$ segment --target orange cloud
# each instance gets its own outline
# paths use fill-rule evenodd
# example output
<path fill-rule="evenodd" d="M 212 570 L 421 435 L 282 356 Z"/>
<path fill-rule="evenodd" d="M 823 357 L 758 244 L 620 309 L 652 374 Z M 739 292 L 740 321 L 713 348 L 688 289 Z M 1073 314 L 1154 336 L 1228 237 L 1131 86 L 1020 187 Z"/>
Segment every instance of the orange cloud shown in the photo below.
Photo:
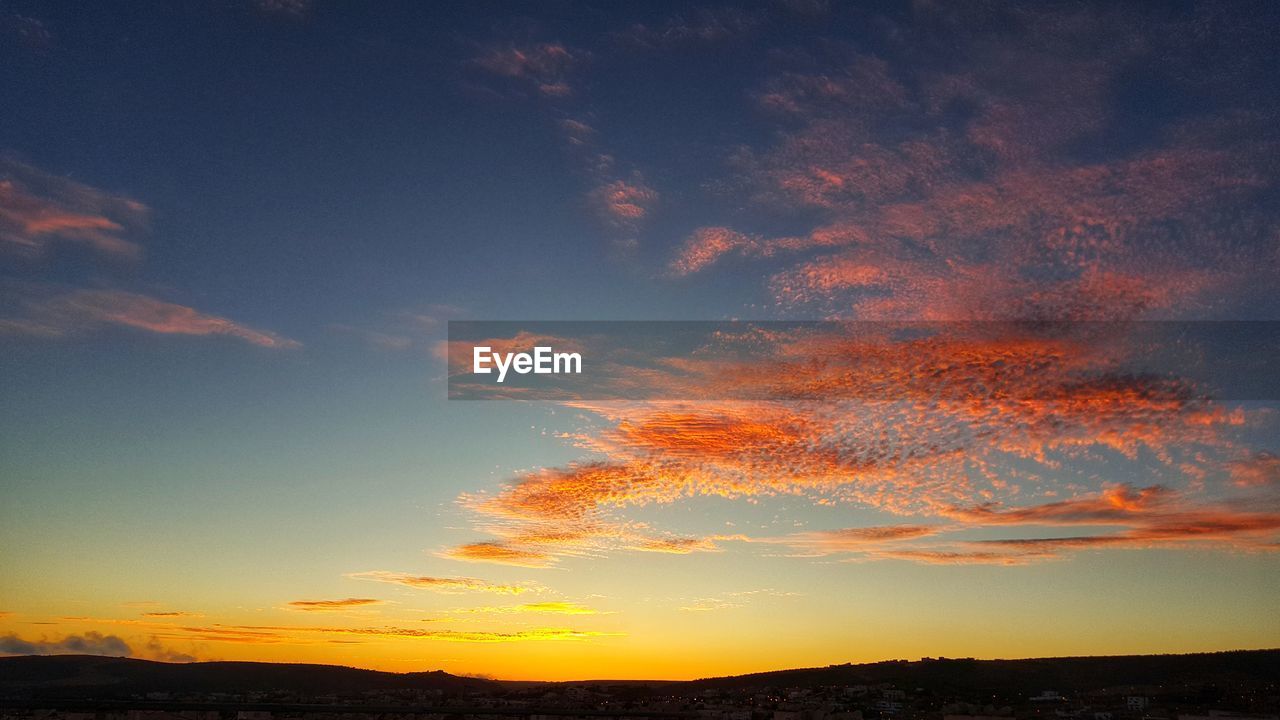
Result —
<path fill-rule="evenodd" d="M 1127 524 L 1166 505 L 1191 502 L 1160 487 L 1136 490 L 1123 486 L 1105 488 L 1093 497 L 1021 507 L 997 507 L 992 500 L 1017 490 L 1006 469 L 1017 460 L 1023 481 L 1046 482 L 1061 465 L 1105 450 L 1133 460 L 1146 450 L 1172 472 L 1211 465 L 1213 456 L 1238 454 L 1227 434 L 1245 421 L 1242 414 L 1215 406 L 1184 381 L 1120 373 L 1115 369 L 1126 354 L 1114 333 L 1049 335 L 1013 326 L 960 326 L 898 338 L 892 327 L 825 328 L 815 334 L 755 335 L 751 341 L 769 348 L 758 361 L 736 364 L 697 354 L 679 367 L 684 376 L 713 379 L 747 394 L 813 397 L 813 401 L 577 402 L 572 406 L 597 414 L 608 423 L 604 429 L 571 437 L 583 447 L 608 459 L 534 471 L 514 479 L 496 493 L 464 495 L 462 501 L 499 540 L 468 545 L 450 552 L 469 559 L 526 560 L 543 566 L 564 555 L 591 556 L 617 550 L 716 551 L 720 536 L 673 538 L 627 521 L 627 508 L 705 495 L 742 499 L 782 494 L 806 496 L 820 502 L 848 502 L 897 514 L 942 519 L 947 525 L 913 524 L 804 534 L 776 540 L 807 556 L 839 552 L 931 562 L 1025 562 L 1030 557 L 961 556 L 956 549 L 897 546 L 960 527 L 1020 524 Z"/>
<path fill-rule="evenodd" d="M 146 612 L 142 613 L 142 617 L 157 618 L 170 618 L 193 617 L 204 617 L 199 613 L 194 613 L 182 611 L 156 611 L 154 612 Z"/>
<path fill-rule="evenodd" d="M 384 604 L 382 600 L 368 598 L 347 598 L 336 600 L 306 600 L 292 601 L 287 604 L 290 609 L 305 611 L 337 611 L 360 607 L 365 607 Z"/>
<path fill-rule="evenodd" d="M 714 552 L 720 550 L 715 538 L 707 537 L 660 537 L 656 538 L 639 538 L 635 543 L 624 546 L 626 549 L 647 552 L 655 552 L 673 554 L 687 554 L 695 552 Z"/>
<path fill-rule="evenodd" d="M 657 193 L 646 186 L 637 183 L 633 184 L 618 180 L 598 188 L 595 195 L 602 211 L 611 222 L 630 223 L 641 220 L 647 215 L 648 209 L 657 199 Z"/>
<path fill-rule="evenodd" d="M 638 174 L 628 180 L 614 179 L 603 183 L 590 192 L 588 198 L 602 223 L 613 231 L 623 237 L 624 241 L 634 241 L 634 237 L 640 230 L 659 198 L 657 191 L 645 184 Z"/>
<path fill-rule="evenodd" d="M 943 528 L 939 526 L 907 525 L 860 527 L 798 533 L 777 538 L 771 538 L 757 541 L 787 545 L 806 555 L 818 556 L 852 552 L 864 552 L 872 548 L 897 541 L 912 540 L 937 534 Z"/>
<path fill-rule="evenodd" d="M 1035 560 L 1049 559 L 1054 556 L 1048 553 L 1032 553 L 1028 552 L 1008 553 L 996 551 L 951 551 L 929 550 L 900 549 L 878 551 L 873 554 L 873 558 L 902 560 L 929 565 L 1022 565 Z"/>
<path fill-rule="evenodd" d="M 697 230 L 688 238 L 676 257 L 671 261 L 670 270 L 677 276 L 689 275 L 710 266 L 723 256 L 735 252 L 746 253 L 759 253 L 760 241 L 725 227 L 705 227 Z"/>
<path fill-rule="evenodd" d="M 1273 486 L 1280 485 L 1280 457 L 1271 452 L 1259 452 L 1248 459 L 1233 461 L 1230 466 L 1231 481 L 1237 486 L 1246 488 Z"/>
<path fill-rule="evenodd" d="M 1111 338 L 1101 322 L 1083 337 L 1020 332 L 913 334 L 826 331 L 812 336 L 755 338 L 765 349 L 745 360 L 706 348 L 690 357 L 664 358 L 627 378 L 627 390 L 653 388 L 700 403 L 570 401 L 605 426 L 568 437 L 591 455 L 579 462 L 520 474 L 493 491 L 462 496 L 480 531 L 497 538 L 457 550 L 474 558 L 532 553 L 538 562 L 646 548 L 715 550 L 715 536 L 674 539 L 628 518 L 633 508 L 706 496 L 751 499 L 780 495 L 846 504 L 910 519 L 901 525 L 797 534 L 775 540 L 802 553 L 940 564 L 1017 564 L 1053 558 L 1082 547 L 1139 547 L 1197 542 L 1223 549 L 1265 549 L 1274 545 L 1274 458 L 1247 452 L 1238 432 L 1257 415 L 1215 402 L 1190 380 L 1124 372 L 1130 346 Z M 1012 37 L 961 23 L 954 14 L 930 12 L 929 34 L 945 29 L 965 63 L 897 65 L 844 47 L 821 58 L 775 58 L 775 76 L 761 85 L 754 99 L 779 126 L 768 148 L 734 148 L 731 177 L 715 185 L 746 211 L 726 224 L 694 229 L 666 264 L 670 276 L 690 278 L 730 258 L 769 261 L 760 278 L 779 311 L 841 319 L 1082 321 L 1221 315 L 1243 291 L 1265 287 L 1277 270 L 1277 215 L 1261 198 L 1275 189 L 1273 111 L 1249 104 L 1212 118 L 1207 112 L 1144 132 L 1143 144 L 1108 153 L 1090 151 L 1111 129 L 1116 72 L 1147 49 L 1131 41 L 1133 27 L 1107 14 L 1036 8 L 1016 13 L 1031 32 Z M 949 533 L 1032 525 L 1091 528 L 1099 534 L 972 546 Z M 1157 474 L 1167 484 L 1140 489 L 1101 483 L 1113 467 Z M 648 210 L 621 189 L 600 199 L 622 219 L 644 217 Z M 770 209 L 801 230 L 775 234 L 751 226 Z M 920 49 L 933 46 L 917 29 L 895 27 L 894 46 Z M 1193 26 L 1170 24 L 1160 30 L 1185 42 L 1190 59 L 1200 41 Z M 587 146 L 595 133 L 584 125 L 561 125 L 571 142 Z M 1191 61 L 1177 81 L 1216 84 Z M 608 189 L 617 173 L 596 175 Z"/>
<path fill-rule="evenodd" d="M 547 567 L 555 562 L 555 556 L 535 550 L 515 547 L 501 542 L 477 542 L 463 545 L 441 552 L 442 557 L 458 560 L 488 562 L 535 568 Z"/>
<path fill-rule="evenodd" d="M 301 644 L 315 641 L 311 636 L 347 636 L 393 638 L 412 638 L 453 642 L 482 643 L 501 643 L 534 641 L 585 640 L 619 635 L 614 633 L 563 628 L 538 628 L 506 632 L 496 631 L 428 630 L 392 626 L 376 627 L 287 626 L 214 625 L 203 627 L 180 627 L 176 633 L 158 633 L 156 637 L 164 637 L 244 644 Z"/>
<path fill-rule="evenodd" d="M 957 507 L 946 511 L 947 516 L 976 524 L 995 525 L 1040 524 L 1047 525 L 1105 525 L 1122 524 L 1153 513 L 1174 503 L 1178 497 L 1176 493 L 1162 486 L 1153 486 L 1136 490 L 1126 485 L 1106 489 L 1094 496 L 1030 506 L 1004 509 L 988 505 L 963 508 Z"/>

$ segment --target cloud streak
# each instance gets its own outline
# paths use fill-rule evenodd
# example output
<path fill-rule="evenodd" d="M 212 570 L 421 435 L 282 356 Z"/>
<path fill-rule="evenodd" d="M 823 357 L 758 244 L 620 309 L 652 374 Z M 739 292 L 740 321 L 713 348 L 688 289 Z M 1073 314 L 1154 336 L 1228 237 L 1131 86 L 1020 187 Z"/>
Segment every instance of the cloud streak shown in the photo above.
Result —
<path fill-rule="evenodd" d="M 39 293 L 22 299 L 23 312 L 16 317 L 0 320 L 0 331 L 44 337 L 58 337 L 83 333 L 105 326 L 116 325 L 164 335 L 227 336 L 269 349 L 293 349 L 302 346 L 297 341 L 235 322 L 227 318 L 199 311 L 191 307 L 161 300 L 145 295 L 115 290 L 77 290 L 58 294 Z"/>
<path fill-rule="evenodd" d="M 602 614 L 598 610 L 578 603 L 562 601 L 548 601 L 507 606 L 493 606 L 456 609 L 448 612 L 455 614 L 552 614 L 575 615 L 591 615 Z"/>
<path fill-rule="evenodd" d="M 498 584 L 474 578 L 460 577 L 420 576 L 399 572 L 375 570 L 348 574 L 352 578 L 394 584 L 417 589 L 443 593 L 478 592 L 515 595 L 534 590 L 533 586 L 510 584 Z"/>
<path fill-rule="evenodd" d="M 356 608 L 360 608 L 385 604 L 381 600 L 369 598 L 345 598 L 334 600 L 304 600 L 292 601 L 287 604 L 288 609 L 310 612 L 326 612 L 341 611 Z"/>

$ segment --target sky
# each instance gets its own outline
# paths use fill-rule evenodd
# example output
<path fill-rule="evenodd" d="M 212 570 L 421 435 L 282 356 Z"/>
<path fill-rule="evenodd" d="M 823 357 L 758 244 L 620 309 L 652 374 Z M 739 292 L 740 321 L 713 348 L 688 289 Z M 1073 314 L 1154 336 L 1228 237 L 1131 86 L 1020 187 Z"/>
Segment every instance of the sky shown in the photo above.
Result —
<path fill-rule="evenodd" d="M 1194 379 L 1125 372 L 1132 322 L 1259 321 L 1255 347 L 1275 349 L 1280 228 L 1280 6 L 1270 3 L 961 2 L 452 3 L 249 0 L 75 4 L 0 1 L 0 654 L 92 653 L 153 659 L 312 662 L 517 679 L 686 678 L 902 657 L 1017 657 L 1209 651 L 1280 646 L 1280 405 L 1275 394 L 1220 397 Z M 744 327 L 699 350 L 620 365 L 627 397 L 587 392 L 553 401 L 452 401 L 451 321 L 832 321 L 824 325 Z M 924 337 L 850 331 L 861 323 L 935 323 L 947 331 Z M 1026 329 L 1049 320 L 1088 330 L 1059 336 Z M 546 339 L 531 332 L 494 336 L 506 348 Z"/>

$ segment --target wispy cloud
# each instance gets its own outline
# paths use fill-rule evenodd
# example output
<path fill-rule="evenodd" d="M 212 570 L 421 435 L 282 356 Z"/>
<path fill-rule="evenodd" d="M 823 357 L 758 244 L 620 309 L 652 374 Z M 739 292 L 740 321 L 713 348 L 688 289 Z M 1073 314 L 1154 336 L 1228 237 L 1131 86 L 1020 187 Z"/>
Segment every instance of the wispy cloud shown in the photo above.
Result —
<path fill-rule="evenodd" d="M 271 15 L 289 17 L 301 17 L 306 15 L 311 9 L 312 4 L 311 0 L 253 0 L 253 3 L 259 11 Z"/>
<path fill-rule="evenodd" d="M 676 14 L 658 23 L 635 23 L 625 30 L 614 34 L 617 41 L 625 47 L 636 49 L 667 51 L 684 47 L 698 47 L 745 40 L 750 39 L 760 27 L 764 19 L 763 13 L 729 6 L 695 8 Z"/>
<path fill-rule="evenodd" d="M 637 234 L 659 198 L 657 191 L 650 187 L 637 175 L 628 180 L 615 179 L 601 184 L 590 193 L 589 198 L 601 221 L 619 235 L 627 243 L 633 242 Z"/>
<path fill-rule="evenodd" d="M 583 641 L 620 635 L 618 633 L 558 627 L 547 627 L 507 631 L 424 629 L 393 626 L 371 627 L 258 625 L 216 625 L 175 627 L 166 632 L 157 632 L 156 636 L 171 639 L 254 645 L 293 644 L 312 642 L 330 642 L 344 638 L 403 638 L 484 644 L 544 641 Z"/>
<path fill-rule="evenodd" d="M 471 66 L 509 81 L 512 87 L 550 98 L 560 98 L 573 94 L 573 89 L 569 81 L 571 71 L 580 61 L 580 54 L 559 43 L 549 42 L 521 45 L 491 45 L 485 48 L 470 61 Z"/>
<path fill-rule="evenodd" d="M 360 608 L 384 604 L 381 600 L 369 598 L 345 598 L 333 600 L 304 600 L 292 601 L 287 604 L 288 609 L 312 612 L 327 612 L 348 610 L 354 608 Z"/>
<path fill-rule="evenodd" d="M 456 609 L 448 611 L 453 614 L 525 614 L 529 613 L 540 614 L 592 615 L 601 614 L 598 610 L 578 603 L 562 601 L 545 601 L 547 602 L 527 603 L 518 605 L 500 606 L 492 606 Z"/>
<path fill-rule="evenodd" d="M 7 12 L 0 15 L 0 37 L 6 38 L 17 43 L 31 51 L 39 53 L 49 50 L 55 39 L 47 24 L 38 18 L 20 14 Z"/>
<path fill-rule="evenodd" d="M 776 543 L 789 546 L 802 556 L 821 556 L 853 552 L 863 552 L 879 546 L 905 540 L 914 540 L 936 534 L 944 528 L 940 526 L 910 525 L 890 525 L 886 526 L 857 527 L 797 533 L 781 537 L 759 539 L 754 542 Z"/>
<path fill-rule="evenodd" d="M 0 159 L 0 246 L 28 253 L 40 253 L 54 243 L 78 244 L 108 255 L 135 257 L 141 254 L 141 247 L 124 236 L 145 227 L 149 210 L 141 203 L 126 197 L 113 195 L 87 185 L 51 174 L 11 159 Z"/>
<path fill-rule="evenodd" d="M 587 179 L 585 203 L 597 222 L 617 248 L 629 250 L 637 246 L 640 233 L 659 201 L 659 192 L 648 184 L 639 170 L 622 162 L 604 144 L 590 112 L 580 112 L 575 101 L 578 90 L 574 78 L 593 53 L 558 42 L 487 44 L 467 65 L 485 75 L 485 87 L 505 97 L 532 98 L 547 112 L 560 135 L 572 163 Z M 737 11 L 727 10 L 722 13 L 698 13 L 702 25 L 695 32 L 710 34 L 717 23 L 727 30 L 732 24 Z M 636 25 L 629 34 L 637 41 L 649 29 Z M 672 40 L 683 25 L 672 25 L 667 28 Z"/>
<path fill-rule="evenodd" d="M 680 606 L 679 610 L 687 612 L 716 612 L 743 607 L 754 600 L 762 598 L 789 598 L 798 597 L 799 593 L 788 591 L 781 591 L 770 588 L 732 592 L 712 597 L 697 598 Z"/>
<path fill-rule="evenodd" d="M 348 577 L 400 585 L 417 589 L 446 593 L 469 592 L 469 591 L 502 594 L 520 594 L 537 588 L 527 585 L 505 584 L 491 583 L 480 579 L 464 577 L 447 577 L 421 576 L 398 572 L 376 570 L 349 574 Z"/>
<path fill-rule="evenodd" d="M 0 332 L 55 337 L 86 332 L 107 325 L 118 325 L 156 333 L 199 336 L 220 335 L 232 337 L 263 347 L 275 349 L 288 349 L 300 347 L 300 343 L 268 331 L 256 329 L 217 315 L 207 314 L 190 307 L 139 294 L 115 290 L 76 290 L 57 294 L 42 292 L 31 293 L 19 300 L 23 311 L 19 316 L 0 320 Z"/>
<path fill-rule="evenodd" d="M 198 617 L 203 617 L 203 614 L 183 611 L 154 611 L 141 613 L 142 617 L 155 618 L 175 618 Z"/>

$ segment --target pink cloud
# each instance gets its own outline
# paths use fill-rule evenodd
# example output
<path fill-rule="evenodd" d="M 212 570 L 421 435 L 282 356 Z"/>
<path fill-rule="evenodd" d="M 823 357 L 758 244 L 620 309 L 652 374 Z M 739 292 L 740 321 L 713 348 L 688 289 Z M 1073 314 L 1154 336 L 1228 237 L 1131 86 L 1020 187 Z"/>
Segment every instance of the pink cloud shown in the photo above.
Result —
<path fill-rule="evenodd" d="M 572 94 L 572 88 L 568 81 L 568 76 L 580 59 L 565 45 L 557 43 L 538 43 L 518 46 L 514 45 L 489 47 L 471 60 L 471 65 L 491 74 L 515 82 L 539 95 L 550 98 L 561 98 Z"/>
<path fill-rule="evenodd" d="M 78 290 L 27 301 L 28 317 L 10 320 L 0 327 L 7 327 L 10 332 L 50 336 L 58 336 L 86 331 L 102 325 L 120 325 L 162 334 L 204 335 L 225 335 L 267 348 L 284 349 L 301 347 L 299 342 L 269 332 L 252 328 L 219 316 L 203 313 L 187 306 L 171 303 L 144 295 L 112 290 Z"/>
<path fill-rule="evenodd" d="M 137 244 L 122 237 L 131 228 L 136 229 L 145 225 L 148 211 L 141 203 L 124 197 L 111 195 L 95 188 L 44 172 L 24 164 L 6 160 L 0 162 L 0 243 L 21 251 L 39 253 L 55 242 L 83 245 L 101 253 L 136 258 L 142 251 Z"/>

